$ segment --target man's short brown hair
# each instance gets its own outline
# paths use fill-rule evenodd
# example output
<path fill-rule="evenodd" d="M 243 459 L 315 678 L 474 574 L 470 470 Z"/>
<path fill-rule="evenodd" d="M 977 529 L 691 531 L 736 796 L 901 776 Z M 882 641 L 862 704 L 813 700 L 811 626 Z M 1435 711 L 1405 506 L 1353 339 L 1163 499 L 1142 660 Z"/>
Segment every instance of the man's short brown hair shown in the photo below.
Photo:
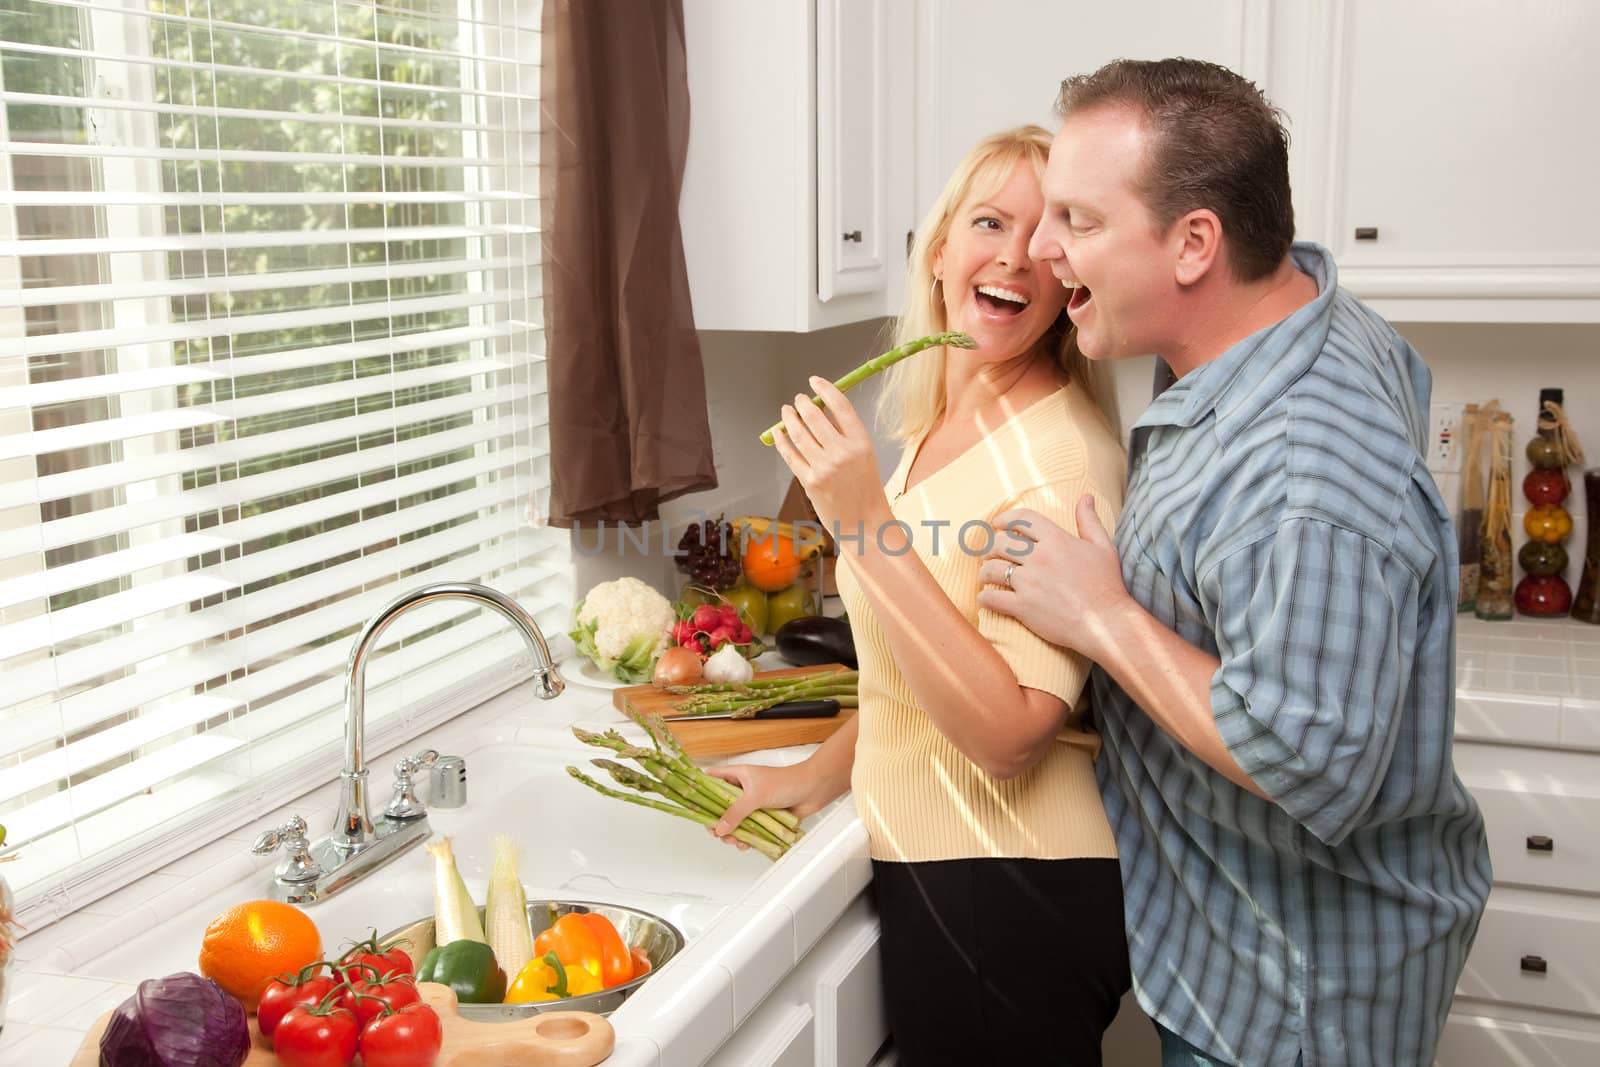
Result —
<path fill-rule="evenodd" d="M 1241 281 L 1256 281 L 1281 265 L 1293 239 L 1294 225 L 1288 169 L 1288 138 L 1280 113 L 1254 84 L 1219 64 L 1174 57 L 1157 61 L 1117 60 L 1092 73 L 1063 80 L 1055 107 L 1060 117 L 1102 106 L 1129 106 L 1139 113 L 1150 136 L 1148 156 L 1138 190 L 1161 232 L 1189 211 L 1208 208 L 1221 220 L 1231 271 Z"/>

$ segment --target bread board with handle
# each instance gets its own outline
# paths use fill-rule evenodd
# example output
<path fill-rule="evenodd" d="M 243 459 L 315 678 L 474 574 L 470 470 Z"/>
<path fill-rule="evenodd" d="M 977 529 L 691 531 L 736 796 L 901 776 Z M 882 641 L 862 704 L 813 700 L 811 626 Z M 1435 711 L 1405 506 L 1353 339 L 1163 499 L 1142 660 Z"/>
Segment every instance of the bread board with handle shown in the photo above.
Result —
<path fill-rule="evenodd" d="M 762 749 L 817 743 L 827 739 L 856 713 L 856 709 L 846 707 L 836 716 L 825 718 L 768 720 L 746 719 L 677 720 L 665 724 L 691 758 L 738 754 Z M 674 714 L 673 705 L 685 698 L 667 693 L 652 685 L 639 685 L 613 690 L 613 705 L 618 711 L 662 715 Z M 842 664 L 834 663 L 803 667 L 756 671 L 755 679 L 794 677 L 849 669 Z"/>
<path fill-rule="evenodd" d="M 606 1059 L 614 1048 L 615 1035 L 610 1023 L 597 1013 L 570 1011 L 547 1011 L 509 1022 L 481 1022 L 460 1017 L 455 993 L 447 986 L 435 983 L 418 983 L 422 1001 L 433 1007 L 440 1017 L 443 1039 L 435 1067 L 592 1067 Z M 242 1067 L 279 1067 L 280 1061 L 271 1048 L 270 1040 L 261 1035 L 253 1014 L 248 1016 L 253 1043 Z M 98 1067 L 100 1039 L 111 1017 L 110 1011 L 95 1022 L 71 1063 L 71 1067 Z"/>

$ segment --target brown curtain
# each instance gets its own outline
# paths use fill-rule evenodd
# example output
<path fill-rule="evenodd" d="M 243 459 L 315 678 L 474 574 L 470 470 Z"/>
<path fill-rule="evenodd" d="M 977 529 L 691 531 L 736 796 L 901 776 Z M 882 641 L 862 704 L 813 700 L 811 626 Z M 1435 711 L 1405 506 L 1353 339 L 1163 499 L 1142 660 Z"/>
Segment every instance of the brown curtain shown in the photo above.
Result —
<path fill-rule="evenodd" d="M 716 487 L 702 363 L 692 312 L 677 210 L 690 128 L 682 0 L 545 0 L 542 29 L 541 206 L 553 485 L 550 522 L 563 527 L 598 521 L 633 524 L 658 517 L 658 504 L 681 494 Z"/>

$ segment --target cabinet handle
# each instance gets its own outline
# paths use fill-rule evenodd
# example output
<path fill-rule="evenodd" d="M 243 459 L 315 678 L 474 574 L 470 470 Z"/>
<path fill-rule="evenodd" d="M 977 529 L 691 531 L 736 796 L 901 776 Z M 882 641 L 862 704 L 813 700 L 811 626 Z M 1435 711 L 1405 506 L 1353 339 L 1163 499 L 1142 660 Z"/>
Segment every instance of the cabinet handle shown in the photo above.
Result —
<path fill-rule="evenodd" d="M 1377 241 L 1379 232 L 1377 227 L 1357 227 L 1355 230 L 1355 239 L 1361 241 Z"/>
<path fill-rule="evenodd" d="M 1547 973 L 1547 962 L 1542 956 L 1534 955 L 1524 955 L 1520 962 L 1521 970 L 1525 973 L 1535 973 L 1542 974 Z"/>
<path fill-rule="evenodd" d="M 843 233 L 843 240 L 847 241 L 851 241 L 859 243 L 862 241 L 862 231 L 858 229 Z"/>
<path fill-rule="evenodd" d="M 1529 851 L 1553 852 L 1553 838 L 1545 835 L 1529 835 L 1526 839 L 1526 846 Z"/>

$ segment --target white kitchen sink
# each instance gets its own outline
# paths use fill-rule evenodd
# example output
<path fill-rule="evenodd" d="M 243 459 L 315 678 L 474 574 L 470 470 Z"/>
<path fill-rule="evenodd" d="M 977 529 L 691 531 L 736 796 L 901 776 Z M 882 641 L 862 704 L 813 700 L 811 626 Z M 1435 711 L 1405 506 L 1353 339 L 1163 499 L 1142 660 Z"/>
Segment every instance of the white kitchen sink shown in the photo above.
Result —
<path fill-rule="evenodd" d="M 460 871 L 474 900 L 484 901 L 493 855 L 493 836 L 505 832 L 520 847 L 519 873 L 530 898 L 615 903 L 651 912 L 674 924 L 691 942 L 771 866 L 757 852 L 739 850 L 716 840 L 699 824 L 600 795 L 568 776 L 565 767 L 576 764 L 607 785 L 611 780 L 588 760 L 615 754 L 554 736 L 548 745 L 493 744 L 465 753 L 468 778 L 467 805 L 456 809 L 435 809 L 429 816 L 433 833 L 450 835 Z M 322 933 L 325 953 L 335 953 L 344 942 L 391 930 L 433 913 L 433 860 L 420 844 L 330 899 L 304 908 Z M 232 903 L 268 896 L 269 871 L 261 871 L 199 901 L 156 929 L 129 932 L 125 941 L 78 969 L 77 974 L 126 982 L 195 968 L 202 930 L 213 917 Z M 326 833 L 327 827 L 313 826 L 313 837 Z"/>

